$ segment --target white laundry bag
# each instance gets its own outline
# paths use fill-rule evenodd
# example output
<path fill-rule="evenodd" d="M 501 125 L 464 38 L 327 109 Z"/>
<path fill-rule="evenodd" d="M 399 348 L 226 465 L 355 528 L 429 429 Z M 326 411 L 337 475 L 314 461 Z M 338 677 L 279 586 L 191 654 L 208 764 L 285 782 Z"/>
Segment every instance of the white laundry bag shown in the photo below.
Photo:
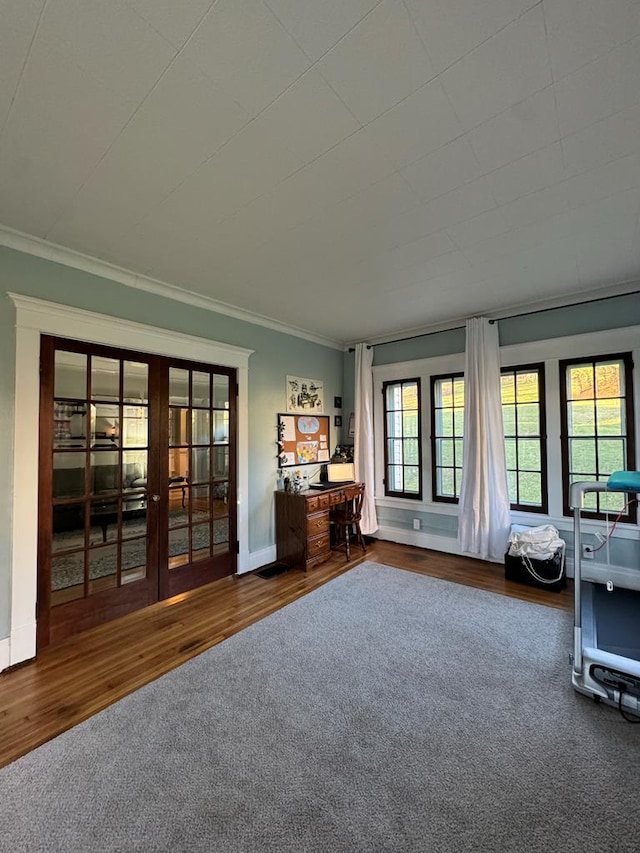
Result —
<path fill-rule="evenodd" d="M 552 559 L 559 549 L 564 551 L 565 543 L 559 536 L 558 530 L 552 524 L 546 524 L 535 527 L 528 527 L 520 525 L 512 525 L 509 540 L 509 546 L 508 553 L 512 556 L 519 556 L 537 560 L 545 560 Z"/>

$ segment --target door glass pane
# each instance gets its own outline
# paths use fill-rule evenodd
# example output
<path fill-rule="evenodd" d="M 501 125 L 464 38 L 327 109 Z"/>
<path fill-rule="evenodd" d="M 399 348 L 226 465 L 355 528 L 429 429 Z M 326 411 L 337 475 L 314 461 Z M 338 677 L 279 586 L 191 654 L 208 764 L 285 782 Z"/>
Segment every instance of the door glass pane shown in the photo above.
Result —
<path fill-rule="evenodd" d="M 219 518 L 214 520 L 213 525 L 213 550 L 214 554 L 226 553 L 229 549 L 229 522 L 228 518 Z"/>
<path fill-rule="evenodd" d="M 229 412 L 224 412 L 214 411 L 213 414 L 214 421 L 213 428 L 213 439 L 215 443 L 227 443 L 229 440 Z"/>
<path fill-rule="evenodd" d="M 141 579 L 146 577 L 147 549 L 147 537 L 130 540 L 123 542 L 121 547 L 122 571 L 122 581 L 123 583 Z"/>
<path fill-rule="evenodd" d="M 225 375 L 214 374 L 213 379 L 213 407 L 220 409 L 229 409 L 229 377 Z"/>
<path fill-rule="evenodd" d="M 101 494 L 115 492 L 119 489 L 119 478 L 118 455 L 118 451 L 98 450 L 90 454 L 90 494 Z"/>
<path fill-rule="evenodd" d="M 201 410 L 197 409 L 192 411 L 192 444 L 210 444 L 210 412 L 207 410 Z"/>
<path fill-rule="evenodd" d="M 68 400 L 62 400 L 54 402 L 53 444 L 54 448 L 86 448 L 86 439 L 87 427 L 85 415 L 87 406 Z"/>
<path fill-rule="evenodd" d="M 208 448 L 197 448 L 192 450 L 191 482 L 208 482 L 210 478 L 210 449 Z"/>
<path fill-rule="evenodd" d="M 54 396 L 58 398 L 63 397 L 86 399 L 87 363 L 87 355 L 59 350 L 55 354 L 54 381 Z"/>
<path fill-rule="evenodd" d="M 55 452 L 53 456 L 53 498 L 67 498 L 84 496 L 85 491 L 85 463 L 86 457 L 85 453 L 61 452 Z"/>
<path fill-rule="evenodd" d="M 189 527 L 169 531 L 169 568 L 174 568 L 189 562 Z"/>
<path fill-rule="evenodd" d="M 124 490 L 141 490 L 143 491 L 147 489 L 147 464 L 148 452 L 144 450 L 124 451 L 122 454 L 122 484 Z"/>
<path fill-rule="evenodd" d="M 194 371 L 192 375 L 192 404 L 195 406 L 206 407 L 210 407 L 210 374 L 202 372 Z"/>
<path fill-rule="evenodd" d="M 191 512 L 193 521 L 202 521 L 209 518 L 211 510 L 209 495 L 209 485 L 199 485 L 192 488 Z"/>
<path fill-rule="evenodd" d="M 220 484 L 216 484 L 212 487 L 213 501 L 213 516 L 223 516 L 229 514 L 228 495 L 228 483 L 224 483 Z"/>
<path fill-rule="evenodd" d="M 120 441 L 120 411 L 118 405 L 107 405 L 99 403 L 91 407 L 94 416 L 91 422 L 91 434 L 90 438 L 92 447 L 108 446 L 117 447 Z"/>
<path fill-rule="evenodd" d="M 189 408 L 176 408 L 170 408 L 169 415 L 169 442 L 171 446 L 183 445 L 188 443 L 188 433 L 187 429 L 189 412 Z"/>
<path fill-rule="evenodd" d="M 90 582 L 89 592 L 94 593 L 103 589 L 117 586 L 117 571 L 118 549 L 117 544 L 114 544 L 96 548 L 91 548 L 88 553 L 89 563 L 89 577 Z"/>
<path fill-rule="evenodd" d="M 169 452 L 169 478 L 181 478 L 186 480 L 188 476 L 188 449 L 171 449 Z"/>
<path fill-rule="evenodd" d="M 118 401 L 119 397 L 120 381 L 120 360 L 107 358 L 94 355 L 91 359 L 91 399 L 95 400 Z"/>
<path fill-rule="evenodd" d="M 193 537 L 193 560 L 206 559 L 210 558 L 210 532 L 209 523 L 194 525 L 192 533 Z"/>
<path fill-rule="evenodd" d="M 118 534 L 118 501 L 114 500 L 102 501 L 92 501 L 90 507 L 90 544 L 95 545 L 101 544 L 117 540 Z"/>
<path fill-rule="evenodd" d="M 51 563 L 51 579 L 52 603 L 56 603 L 55 592 L 65 591 L 64 597 L 59 596 L 57 601 L 66 601 L 84 597 L 84 550 L 62 556 L 53 557 Z"/>
<path fill-rule="evenodd" d="M 84 502 L 76 502 L 53 507 L 52 542 L 52 553 L 84 546 Z"/>
<path fill-rule="evenodd" d="M 145 404 L 148 403 L 148 364 L 129 361 L 123 361 L 123 398 L 125 402 Z"/>
<path fill-rule="evenodd" d="M 147 534 L 147 522 L 146 499 L 143 497 L 132 500 L 124 500 L 122 504 L 122 538 L 133 538 Z"/>
<path fill-rule="evenodd" d="M 228 447 L 215 447 L 213 450 L 213 456 L 214 466 L 213 475 L 214 479 L 226 479 L 229 475 L 229 452 Z"/>
<path fill-rule="evenodd" d="M 179 526 L 188 523 L 189 517 L 189 487 L 185 478 L 180 485 L 171 486 L 169 490 L 169 523 L 171 527 Z"/>
<path fill-rule="evenodd" d="M 172 405 L 181 405 L 186 406 L 189 402 L 189 371 L 181 368 L 170 368 L 169 373 L 169 403 Z"/>
<path fill-rule="evenodd" d="M 123 411 L 122 447 L 145 447 L 148 443 L 148 406 L 133 406 L 125 405 Z"/>

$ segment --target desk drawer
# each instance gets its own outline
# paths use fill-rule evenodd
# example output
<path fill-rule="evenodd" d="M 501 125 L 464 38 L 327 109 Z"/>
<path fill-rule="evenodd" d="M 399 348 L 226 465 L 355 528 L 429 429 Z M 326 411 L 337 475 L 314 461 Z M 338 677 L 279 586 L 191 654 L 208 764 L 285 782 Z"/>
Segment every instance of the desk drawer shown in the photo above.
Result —
<path fill-rule="evenodd" d="M 307 534 L 311 537 L 328 531 L 330 522 L 328 511 L 307 517 Z"/>
<path fill-rule="evenodd" d="M 315 537 L 307 539 L 307 560 L 309 560 L 320 555 L 329 553 L 330 549 L 330 542 L 329 533 L 327 532 Z"/>

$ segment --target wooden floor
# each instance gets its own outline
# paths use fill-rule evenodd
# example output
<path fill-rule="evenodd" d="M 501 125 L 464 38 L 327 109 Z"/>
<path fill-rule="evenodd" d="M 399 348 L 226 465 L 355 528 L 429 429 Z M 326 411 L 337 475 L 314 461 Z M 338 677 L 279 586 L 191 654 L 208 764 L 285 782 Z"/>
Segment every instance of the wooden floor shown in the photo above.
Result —
<path fill-rule="evenodd" d="M 0 674 L 0 768 L 205 650 L 332 579 L 363 560 L 361 549 L 354 547 L 350 564 L 344 562 L 344 554 L 336 554 L 331 561 L 307 574 L 294 570 L 266 580 L 253 573 L 221 580 L 75 636 L 40 652 L 36 659 Z M 572 585 L 558 594 L 505 581 L 503 566 L 387 542 L 372 542 L 365 557 L 381 563 L 569 611 L 573 606 Z"/>

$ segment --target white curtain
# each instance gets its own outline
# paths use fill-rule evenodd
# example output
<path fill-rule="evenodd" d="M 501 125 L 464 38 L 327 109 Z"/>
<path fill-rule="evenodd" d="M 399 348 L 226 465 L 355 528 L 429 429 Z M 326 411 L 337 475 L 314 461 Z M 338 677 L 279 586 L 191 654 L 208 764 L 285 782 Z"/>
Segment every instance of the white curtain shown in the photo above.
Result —
<path fill-rule="evenodd" d="M 373 421 L 373 378 L 372 374 L 373 350 L 361 343 L 355 346 L 355 422 L 354 455 L 356 480 L 366 484 L 361 523 L 361 532 L 365 535 L 374 533 L 378 528 L 374 497 L 374 444 Z"/>
<path fill-rule="evenodd" d="M 463 470 L 459 505 L 458 536 L 461 549 L 464 553 L 483 559 L 502 561 L 506 550 L 510 526 L 510 508 L 507 478 L 502 415 L 498 329 L 485 318 L 472 318 L 466 325 L 464 435 Z"/>

